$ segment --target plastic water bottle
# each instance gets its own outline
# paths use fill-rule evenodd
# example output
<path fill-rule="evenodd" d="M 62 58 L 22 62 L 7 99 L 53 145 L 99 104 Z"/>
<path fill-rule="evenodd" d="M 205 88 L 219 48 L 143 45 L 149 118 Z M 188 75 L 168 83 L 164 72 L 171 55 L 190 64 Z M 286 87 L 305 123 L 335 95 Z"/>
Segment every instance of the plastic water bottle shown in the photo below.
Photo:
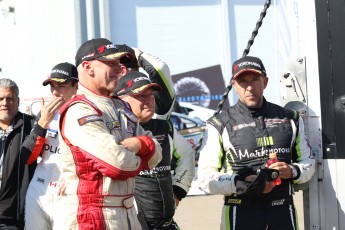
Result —
<path fill-rule="evenodd" d="M 277 155 L 276 153 L 270 153 L 269 156 L 269 158 L 267 162 L 267 166 L 269 166 L 274 163 L 278 162 Z M 281 184 L 281 180 L 279 177 L 272 182 L 276 185 L 280 185 Z"/>

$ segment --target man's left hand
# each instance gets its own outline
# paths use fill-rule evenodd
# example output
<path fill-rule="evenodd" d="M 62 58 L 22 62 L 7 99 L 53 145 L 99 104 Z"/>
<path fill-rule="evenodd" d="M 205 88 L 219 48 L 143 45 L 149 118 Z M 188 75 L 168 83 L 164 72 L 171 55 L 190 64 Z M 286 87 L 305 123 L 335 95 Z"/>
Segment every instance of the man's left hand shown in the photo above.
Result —
<path fill-rule="evenodd" d="M 175 201 L 175 208 L 177 208 L 179 204 L 180 201 L 179 200 L 176 196 L 177 195 L 173 194 L 173 197 Z"/>
<path fill-rule="evenodd" d="M 272 164 L 267 168 L 275 169 L 279 171 L 279 178 L 284 179 L 290 179 L 292 177 L 292 173 L 290 165 L 284 162 L 277 162 Z"/>

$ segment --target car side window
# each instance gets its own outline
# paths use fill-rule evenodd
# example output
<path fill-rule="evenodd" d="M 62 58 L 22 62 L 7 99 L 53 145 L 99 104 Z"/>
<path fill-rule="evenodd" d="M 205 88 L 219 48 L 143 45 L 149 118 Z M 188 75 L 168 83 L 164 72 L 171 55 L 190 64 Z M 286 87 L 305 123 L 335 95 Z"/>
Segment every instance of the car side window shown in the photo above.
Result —
<path fill-rule="evenodd" d="M 170 118 L 170 120 L 174 127 L 175 128 L 178 130 L 184 129 L 184 127 L 182 121 L 179 117 L 175 115 L 171 115 Z"/>
<path fill-rule="evenodd" d="M 184 118 L 180 117 L 182 118 L 180 118 L 183 125 L 183 129 L 185 129 L 192 128 L 197 126 L 197 124 L 191 120 Z"/>

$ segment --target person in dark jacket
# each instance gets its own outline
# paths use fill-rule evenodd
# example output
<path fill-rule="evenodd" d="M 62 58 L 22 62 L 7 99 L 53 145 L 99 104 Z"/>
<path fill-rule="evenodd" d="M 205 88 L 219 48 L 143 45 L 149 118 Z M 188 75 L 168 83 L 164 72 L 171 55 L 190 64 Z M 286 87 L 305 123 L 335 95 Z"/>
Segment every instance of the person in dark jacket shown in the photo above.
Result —
<path fill-rule="evenodd" d="M 123 64 L 126 68 L 123 75 L 120 79 L 115 93 L 122 99 L 130 104 L 133 112 L 138 118 L 142 127 L 146 130 L 150 130 L 159 142 L 162 148 L 162 160 L 153 170 L 142 170 L 135 180 L 135 193 L 134 193 L 139 220 L 143 230 L 174 230 L 179 228 L 173 217 L 175 213 L 175 209 L 181 200 L 186 197 L 192 182 L 195 172 L 195 156 L 191 144 L 186 141 L 172 125 L 169 120 L 175 97 L 169 66 L 157 57 L 136 48 L 133 49 L 125 45 L 117 46 L 120 51 L 125 51 L 130 52 L 135 59 L 135 63 L 124 60 Z M 138 67 L 142 68 L 148 75 L 138 71 Z M 177 163 L 175 168 L 172 167 L 173 162 Z"/>
<path fill-rule="evenodd" d="M 24 229 L 24 212 L 25 198 L 28 186 L 36 167 L 36 160 L 29 165 L 26 164 L 32 154 L 29 147 L 23 144 L 26 138 L 30 133 L 35 121 L 33 117 L 19 111 L 19 89 L 16 83 L 10 79 L 2 78 L 0 81 L 0 229 Z M 35 145 L 44 139 L 42 128 L 38 125 L 34 131 L 38 137 L 35 142 L 26 142 L 31 145 Z M 50 104 L 45 106 L 46 110 L 50 111 L 54 109 Z M 50 112 L 45 112 L 41 122 L 45 123 L 44 119 L 48 117 L 46 116 Z"/>
<path fill-rule="evenodd" d="M 221 219 L 220 230 L 249 229 L 291 230 L 298 229 L 296 211 L 293 199 L 293 183 L 307 183 L 315 172 L 315 158 L 306 138 L 303 121 L 297 112 L 286 109 L 278 105 L 268 102 L 263 95 L 265 89 L 268 83 L 268 78 L 262 61 L 258 57 L 246 56 L 234 62 L 232 68 L 233 77 L 231 82 L 239 98 L 238 102 L 226 110 L 210 118 L 207 123 L 198 163 L 198 175 L 199 187 L 209 193 L 224 195 L 224 204 Z"/>

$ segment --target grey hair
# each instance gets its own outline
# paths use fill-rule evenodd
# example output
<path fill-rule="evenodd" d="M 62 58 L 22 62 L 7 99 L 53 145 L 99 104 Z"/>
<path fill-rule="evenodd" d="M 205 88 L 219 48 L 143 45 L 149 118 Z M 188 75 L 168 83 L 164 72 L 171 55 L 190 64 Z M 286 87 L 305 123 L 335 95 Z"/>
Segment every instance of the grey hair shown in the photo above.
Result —
<path fill-rule="evenodd" d="M 15 93 L 18 98 L 19 96 L 19 90 L 18 86 L 13 80 L 5 78 L 1 78 L 0 81 L 0 88 L 8 88 L 13 92 Z"/>

